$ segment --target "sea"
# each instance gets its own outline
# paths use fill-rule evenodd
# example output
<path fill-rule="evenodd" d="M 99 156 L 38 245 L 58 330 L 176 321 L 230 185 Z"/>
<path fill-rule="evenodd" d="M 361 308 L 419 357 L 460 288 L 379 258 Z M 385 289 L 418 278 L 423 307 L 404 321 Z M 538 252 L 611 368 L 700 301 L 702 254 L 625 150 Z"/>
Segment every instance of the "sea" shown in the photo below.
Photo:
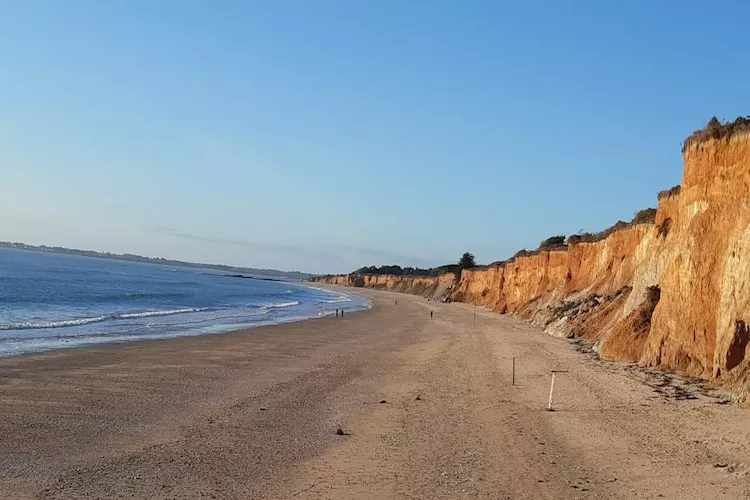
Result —
<path fill-rule="evenodd" d="M 367 299 L 355 295 L 324 290 L 298 282 L 243 278 L 216 271 L 33 251 L 0 248 L 0 357 L 89 345 L 195 335 L 217 334 L 240 329 L 298 321 L 335 314 L 336 309 L 352 312 L 368 309 L 371 305 Z"/>

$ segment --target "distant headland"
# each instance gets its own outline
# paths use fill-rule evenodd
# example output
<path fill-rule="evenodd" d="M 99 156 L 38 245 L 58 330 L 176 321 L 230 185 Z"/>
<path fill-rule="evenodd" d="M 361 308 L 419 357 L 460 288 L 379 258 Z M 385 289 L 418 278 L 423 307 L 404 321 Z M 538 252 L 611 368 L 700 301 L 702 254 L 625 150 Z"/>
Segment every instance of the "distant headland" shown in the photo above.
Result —
<path fill-rule="evenodd" d="M 310 278 L 311 274 L 295 271 L 282 271 L 271 269 L 262 269 L 213 264 L 197 263 L 161 258 L 148 257 L 132 254 L 120 254 L 87 250 L 73 249 L 62 247 L 42 245 L 38 246 L 15 242 L 0 241 L 0 248 L 8 248 L 12 249 L 72 255 L 117 260 L 165 265 L 172 266 L 215 270 L 230 273 L 240 273 L 290 280 L 306 280 Z"/>

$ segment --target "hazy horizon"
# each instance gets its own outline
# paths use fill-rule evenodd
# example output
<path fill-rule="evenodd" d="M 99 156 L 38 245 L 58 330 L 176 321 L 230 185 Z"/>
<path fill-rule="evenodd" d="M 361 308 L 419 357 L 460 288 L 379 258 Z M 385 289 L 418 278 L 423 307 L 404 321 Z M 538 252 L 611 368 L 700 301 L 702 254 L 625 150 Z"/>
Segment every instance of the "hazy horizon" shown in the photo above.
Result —
<path fill-rule="evenodd" d="M 138 260 L 132 260 L 131 262 L 141 263 L 157 264 L 162 260 L 169 262 L 178 262 L 184 264 L 188 264 L 192 266 L 201 265 L 212 267 L 222 266 L 226 268 L 247 269 L 251 269 L 257 271 L 262 271 L 277 272 L 289 274 L 310 274 L 300 270 L 288 269 L 257 268 L 249 266 L 236 266 L 219 262 L 204 262 L 186 261 L 155 255 L 144 255 L 128 253 L 117 253 L 85 248 L 75 248 L 41 244 L 39 245 L 33 245 L 23 242 L 11 241 L 0 241 L 0 250 L 7 249 L 7 250 L 49 252 L 45 249 L 52 249 L 51 253 L 58 253 L 62 255 L 67 255 L 85 257 L 89 257 L 88 253 L 100 254 L 92 257 L 95 258 L 111 258 L 117 260 L 128 260 L 121 257 L 130 257 L 146 259 L 142 261 Z M 82 252 L 80 256 L 78 252 Z"/>
<path fill-rule="evenodd" d="M 656 203 L 656 193 L 682 181 L 681 141 L 715 115 L 726 120 L 748 113 L 744 88 L 749 76 L 741 36 L 750 5 L 738 2 L 721 9 L 706 9 L 704 3 L 607 5 L 589 1 L 572 4 L 483 2 L 259 2 L 27 2 L 0 6 L 0 110 L 0 240 L 248 267 L 323 273 L 348 272 L 365 265 L 393 264 L 428 267 L 452 263 L 467 249 L 483 263 L 501 260 L 554 234 L 601 230 Z"/>

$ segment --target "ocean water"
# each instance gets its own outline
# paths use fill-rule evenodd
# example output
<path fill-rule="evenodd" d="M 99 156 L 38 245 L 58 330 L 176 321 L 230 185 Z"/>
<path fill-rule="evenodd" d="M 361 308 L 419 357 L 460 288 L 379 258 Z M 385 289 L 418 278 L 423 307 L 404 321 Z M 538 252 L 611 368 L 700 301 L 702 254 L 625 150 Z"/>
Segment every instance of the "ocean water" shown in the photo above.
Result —
<path fill-rule="evenodd" d="M 283 323 L 334 314 L 335 308 L 354 311 L 370 308 L 370 302 L 361 297 L 309 287 L 297 282 L 285 282 L 229 277 L 215 271 L 0 248 L 0 356 L 5 356 L 102 343 L 220 333 L 248 327 Z"/>

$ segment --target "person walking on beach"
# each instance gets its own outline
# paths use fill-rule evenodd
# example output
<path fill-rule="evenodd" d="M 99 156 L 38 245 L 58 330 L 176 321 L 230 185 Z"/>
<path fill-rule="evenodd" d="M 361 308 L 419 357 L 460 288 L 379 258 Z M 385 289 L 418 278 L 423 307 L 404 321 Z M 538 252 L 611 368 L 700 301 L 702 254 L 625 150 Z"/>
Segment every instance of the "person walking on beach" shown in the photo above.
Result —
<path fill-rule="evenodd" d="M 341 316 L 343 319 L 344 314 L 344 310 L 342 307 L 341 312 Z"/>
<path fill-rule="evenodd" d="M 433 311 L 430 311 L 430 317 L 432 320 L 433 316 Z"/>
<path fill-rule="evenodd" d="M 336 308 L 335 312 L 337 319 L 339 315 L 339 311 L 338 308 Z"/>

